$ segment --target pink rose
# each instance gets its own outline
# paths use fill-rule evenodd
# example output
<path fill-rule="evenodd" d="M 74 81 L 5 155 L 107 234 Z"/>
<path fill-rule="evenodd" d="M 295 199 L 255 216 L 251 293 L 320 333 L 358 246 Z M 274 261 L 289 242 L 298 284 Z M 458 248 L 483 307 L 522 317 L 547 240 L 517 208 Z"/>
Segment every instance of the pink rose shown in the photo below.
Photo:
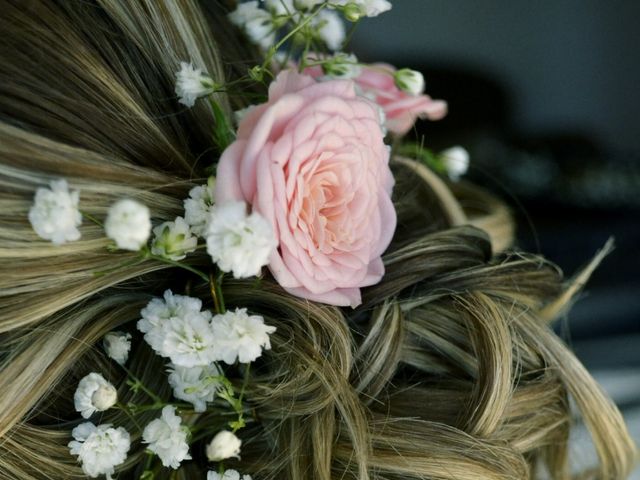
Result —
<path fill-rule="evenodd" d="M 447 114 L 447 102 L 440 100 L 435 100 L 427 95 L 411 95 L 399 89 L 396 85 L 393 74 L 396 70 L 393 66 L 381 63 L 361 67 L 361 72 L 354 80 L 364 95 L 372 99 L 382 107 L 386 116 L 386 126 L 389 131 L 399 136 L 406 134 L 413 126 L 417 118 L 436 120 L 442 119 Z M 315 66 L 305 69 L 305 73 L 317 78 L 323 76 L 322 68 Z"/>
<path fill-rule="evenodd" d="M 417 118 L 436 120 L 442 119 L 447 114 L 447 102 L 440 100 L 435 100 L 427 95 L 411 95 L 401 90 L 396 86 L 393 75 L 395 68 L 386 64 L 375 64 L 370 67 L 363 67 L 361 73 L 355 80 L 366 96 L 371 95 L 379 105 L 383 108 L 386 115 L 386 126 L 390 132 L 401 136 L 407 133 L 413 126 Z"/>
<path fill-rule="evenodd" d="M 361 301 L 359 288 L 378 283 L 385 272 L 380 256 L 390 243 L 396 224 L 396 215 L 390 196 L 394 181 L 388 166 L 389 148 L 384 144 L 377 105 L 357 95 L 353 81 L 339 80 L 317 82 L 311 77 L 288 70 L 280 73 L 269 89 L 269 101 L 249 111 L 240 123 L 236 141 L 225 150 L 219 162 L 215 194 L 217 202 L 240 200 L 247 202 L 270 222 L 278 238 L 279 247 L 270 258 L 269 268 L 280 285 L 292 294 L 327 304 L 356 307 Z"/>

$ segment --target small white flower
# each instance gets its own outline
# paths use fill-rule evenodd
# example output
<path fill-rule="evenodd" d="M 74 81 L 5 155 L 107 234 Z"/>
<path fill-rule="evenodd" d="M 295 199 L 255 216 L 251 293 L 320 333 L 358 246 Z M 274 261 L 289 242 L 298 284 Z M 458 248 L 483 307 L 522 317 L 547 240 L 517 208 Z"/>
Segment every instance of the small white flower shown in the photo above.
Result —
<path fill-rule="evenodd" d="M 164 295 L 164 301 L 158 298 L 151 300 L 147 306 L 141 312 L 142 319 L 137 324 L 138 329 L 144 333 L 145 341 L 161 356 L 170 358 L 174 364 L 185 367 L 206 366 L 215 360 L 214 355 L 214 340 L 210 324 L 211 313 L 207 311 L 200 311 L 202 304 L 199 299 L 172 294 L 168 289 Z"/>
<path fill-rule="evenodd" d="M 202 73 L 201 69 L 195 67 L 190 63 L 180 62 L 181 69 L 176 74 L 176 81 L 175 92 L 179 99 L 179 103 L 191 108 L 195 103 L 196 99 L 213 93 L 215 86 L 213 80 L 207 75 Z"/>
<path fill-rule="evenodd" d="M 175 221 L 165 222 L 153 229 L 155 237 L 152 243 L 151 250 L 153 254 L 175 261 L 181 260 L 185 258 L 187 253 L 195 251 L 197 244 L 197 238 L 193 235 L 187 222 L 181 217 L 176 217 Z"/>
<path fill-rule="evenodd" d="M 206 366 L 215 360 L 214 351 L 215 340 L 211 327 L 211 315 L 209 311 L 197 312 L 190 312 L 181 317 L 173 317 L 165 326 L 165 334 L 163 346 L 156 352 L 160 355 L 171 359 L 174 364 L 185 367 Z"/>
<path fill-rule="evenodd" d="M 79 239 L 81 235 L 77 227 L 82 224 L 82 216 L 78 209 L 79 199 L 79 191 L 69 191 L 67 181 L 63 179 L 50 181 L 50 188 L 37 188 L 34 198 L 34 203 L 29 212 L 28 217 L 33 229 L 37 235 L 46 240 L 50 240 L 55 246 Z"/>
<path fill-rule="evenodd" d="M 83 472 L 90 477 L 95 478 L 102 474 L 106 475 L 106 480 L 111 480 L 116 466 L 122 464 L 126 459 L 130 446 L 130 435 L 122 426 L 116 429 L 109 424 L 104 424 L 97 426 L 90 422 L 84 422 L 73 429 L 72 435 L 75 440 L 69 442 L 70 453 L 77 456 L 82 465 Z"/>
<path fill-rule="evenodd" d="M 232 470 L 225 470 L 224 474 L 220 474 L 214 471 L 209 471 L 207 475 L 207 480 L 252 480 L 250 475 L 244 475 L 240 476 L 240 473 L 235 470 L 231 469 Z"/>
<path fill-rule="evenodd" d="M 462 175 L 466 174 L 470 162 L 467 150 L 460 146 L 455 146 L 441 152 L 440 155 L 445 168 L 450 179 L 454 181 L 458 181 Z"/>
<path fill-rule="evenodd" d="M 395 83 L 398 88 L 412 95 L 419 95 L 424 91 L 425 83 L 423 75 L 419 72 L 404 67 L 403 69 L 397 70 L 394 74 Z"/>
<path fill-rule="evenodd" d="M 230 202 L 220 205 L 214 205 L 210 211 L 206 229 L 207 251 L 218 265 L 222 271 L 228 272 L 232 271 L 234 278 L 244 278 L 259 275 L 262 267 L 268 263 L 270 255 L 277 246 L 277 241 L 270 225 L 262 216 L 255 212 L 247 216 L 246 211 L 246 205 L 242 202 Z"/>
<path fill-rule="evenodd" d="M 263 317 L 258 315 L 248 315 L 246 307 L 221 314 L 215 315 L 211 322 L 213 332 L 215 340 L 215 358 L 232 365 L 237 359 L 242 363 L 252 362 L 260 356 L 263 348 L 268 350 L 271 348 L 269 334 L 275 332 L 276 327 L 265 325 Z"/>
<path fill-rule="evenodd" d="M 204 412 L 206 409 L 206 403 L 214 400 L 216 394 L 220 389 L 222 384 L 215 378 L 223 374 L 221 370 L 214 362 L 209 365 L 201 367 L 193 367 L 187 368 L 171 364 L 170 367 L 168 381 L 172 387 L 174 397 L 193 404 L 195 412 Z"/>
<path fill-rule="evenodd" d="M 74 404 L 76 411 L 80 412 L 83 418 L 88 419 L 94 412 L 107 410 L 117 402 L 117 392 L 114 386 L 98 373 L 92 372 L 81 379 L 74 395 Z"/>
<path fill-rule="evenodd" d="M 336 5 L 341 5 L 345 7 L 352 5 L 359 7 L 362 16 L 375 17 L 391 9 L 393 5 L 387 0 L 333 0 L 332 3 Z"/>
<path fill-rule="evenodd" d="M 359 76 L 361 72 L 361 68 L 355 55 L 351 54 L 350 55 L 340 54 L 330 59 L 326 60 L 322 65 L 323 72 L 327 77 L 341 79 L 350 79 Z"/>
<path fill-rule="evenodd" d="M 318 34 L 320 38 L 327 46 L 331 50 L 339 50 L 345 39 L 346 33 L 344 23 L 338 14 L 332 11 L 322 10 L 312 21 L 312 25 L 318 29 Z"/>
<path fill-rule="evenodd" d="M 206 448 L 206 454 L 209 461 L 214 462 L 218 462 L 232 457 L 239 458 L 242 441 L 233 433 L 227 430 L 223 430 L 216 434 Z"/>
<path fill-rule="evenodd" d="M 107 355 L 121 365 L 125 365 L 131 348 L 131 334 L 117 331 L 113 331 L 106 334 L 103 340 L 103 345 Z"/>
<path fill-rule="evenodd" d="M 163 466 L 178 469 L 182 461 L 190 459 L 189 448 L 187 441 L 188 431 L 187 427 L 181 426 L 182 419 L 174 413 L 176 409 L 173 405 L 168 405 L 163 408 L 161 417 L 152 421 L 144 428 L 143 435 L 143 443 L 149 444 L 148 449 L 157 454 L 161 461 Z"/>
<path fill-rule="evenodd" d="M 189 193 L 189 198 L 184 200 L 185 220 L 190 226 L 193 233 L 199 236 L 203 236 L 205 230 L 208 214 L 214 202 L 215 177 L 210 177 L 206 185 L 197 186 L 192 188 Z"/>
<path fill-rule="evenodd" d="M 110 207 L 105 224 L 105 231 L 108 237 L 114 240 L 118 248 L 126 250 L 137 251 L 146 243 L 149 237 L 152 225 L 151 225 L 149 209 L 144 205 L 136 201 L 129 199 L 124 199 L 118 201 Z"/>
<path fill-rule="evenodd" d="M 265 49 L 269 48 L 275 42 L 275 30 L 272 17 L 270 13 L 260 8 L 257 1 L 248 1 L 250 2 L 240 3 L 236 9 L 228 15 L 231 22 L 244 29 L 248 37 L 255 43 Z"/>
<path fill-rule="evenodd" d="M 141 320 L 138 321 L 137 327 L 141 332 L 145 333 L 145 341 L 157 352 L 161 349 L 166 335 L 165 324 L 169 322 L 172 317 L 179 317 L 183 316 L 188 312 L 200 312 L 202 305 L 201 300 L 191 297 L 179 295 L 175 295 L 169 290 L 164 291 L 164 299 L 159 298 L 155 298 L 150 301 L 145 308 L 141 310 Z"/>

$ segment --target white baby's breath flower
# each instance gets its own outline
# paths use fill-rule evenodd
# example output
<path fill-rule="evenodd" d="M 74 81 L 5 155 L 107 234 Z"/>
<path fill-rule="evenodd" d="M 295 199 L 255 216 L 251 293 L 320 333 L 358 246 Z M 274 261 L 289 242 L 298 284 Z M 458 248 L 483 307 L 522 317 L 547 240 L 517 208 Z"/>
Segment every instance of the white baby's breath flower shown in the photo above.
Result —
<path fill-rule="evenodd" d="M 83 418 L 88 418 L 97 411 L 103 411 L 112 407 L 117 401 L 117 392 L 114 386 L 98 373 L 92 372 L 81 379 L 74 395 L 74 404 L 76 411 L 80 412 Z"/>
<path fill-rule="evenodd" d="M 197 186 L 192 188 L 189 193 L 189 198 L 184 200 L 185 220 L 191 228 L 191 230 L 195 235 L 202 236 L 204 233 L 208 214 L 214 202 L 215 177 L 210 177 L 206 185 Z"/>
<path fill-rule="evenodd" d="M 121 365 L 126 363 L 131 347 L 131 334 L 118 331 L 114 331 L 106 334 L 103 340 L 103 345 L 107 355 Z"/>
<path fill-rule="evenodd" d="M 460 146 L 455 146 L 441 152 L 440 156 L 449 177 L 452 181 L 458 181 L 462 175 L 463 175 L 467 172 L 469 164 L 469 154 L 466 149 Z"/>
<path fill-rule="evenodd" d="M 395 83 L 398 88 L 412 95 L 419 95 L 424 91 L 425 83 L 423 75 L 419 72 L 408 68 L 404 68 L 396 71 L 394 74 Z"/>
<path fill-rule="evenodd" d="M 181 217 L 177 217 L 174 221 L 165 222 L 153 229 L 155 237 L 152 243 L 151 250 L 153 254 L 175 261 L 184 259 L 188 253 L 195 251 L 197 244 L 197 238 L 193 235 L 187 222 Z"/>
<path fill-rule="evenodd" d="M 104 424 L 96 426 L 90 422 L 84 422 L 73 429 L 72 435 L 75 440 L 69 442 L 70 453 L 77 456 L 82 465 L 83 472 L 92 479 L 105 474 L 107 480 L 111 480 L 116 467 L 125 461 L 130 447 L 130 435 L 123 427 L 112 428 L 110 424 Z"/>
<path fill-rule="evenodd" d="M 79 190 L 69 191 L 67 181 L 62 179 L 50 181 L 50 188 L 38 188 L 35 193 L 33 206 L 29 210 L 28 217 L 33 229 L 37 235 L 46 240 L 50 240 L 53 244 L 58 245 L 79 239 L 81 235 L 77 227 L 82 224 L 82 216 L 78 208 L 79 200 Z"/>
<path fill-rule="evenodd" d="M 141 249 L 146 243 L 149 237 L 152 225 L 151 225 L 149 209 L 144 205 L 136 201 L 129 199 L 124 199 L 118 201 L 110 207 L 104 226 L 107 236 L 115 241 L 118 248 L 126 250 L 137 251 Z"/>
<path fill-rule="evenodd" d="M 393 5 L 387 0 L 332 0 L 333 5 L 340 5 L 344 7 L 351 6 L 356 6 L 360 11 L 360 16 L 375 17 L 391 9 Z"/>
<path fill-rule="evenodd" d="M 361 68 L 355 55 L 351 54 L 350 55 L 340 54 L 328 60 L 322 64 L 323 73 L 329 78 L 346 79 L 350 79 L 359 76 L 361 72 Z"/>
<path fill-rule="evenodd" d="M 252 480 L 250 475 L 244 475 L 240 476 L 240 473 L 235 470 L 231 469 L 225 471 L 222 475 L 217 472 L 213 471 L 209 471 L 207 475 L 207 480 Z"/>
<path fill-rule="evenodd" d="M 195 103 L 195 99 L 211 94 L 215 89 L 215 85 L 212 79 L 207 75 L 202 73 L 201 69 L 195 67 L 190 63 L 180 62 L 181 69 L 176 74 L 176 79 L 175 92 L 179 99 L 179 103 L 191 108 Z"/>
<path fill-rule="evenodd" d="M 271 348 L 269 334 L 275 332 L 276 327 L 265 325 L 263 317 L 258 315 L 248 315 L 246 308 L 238 309 L 234 311 L 228 311 L 223 314 L 215 315 L 211 322 L 215 343 L 215 358 L 232 365 L 237 359 L 242 363 L 252 362 L 260 356 L 263 348 L 268 350 Z"/>
<path fill-rule="evenodd" d="M 210 211 L 206 229 L 207 251 L 222 271 L 228 272 L 232 271 L 234 278 L 246 278 L 252 276 L 259 275 L 262 267 L 268 263 L 271 254 L 278 244 L 270 224 L 261 216 L 255 212 L 250 215 L 246 215 L 246 204 L 242 202 L 230 202 L 214 205 Z"/>
<path fill-rule="evenodd" d="M 188 431 L 187 427 L 181 425 L 182 419 L 174 413 L 176 409 L 173 405 L 168 405 L 163 408 L 161 417 L 152 421 L 144 428 L 142 442 L 148 444 L 148 448 L 160 458 L 163 466 L 177 469 L 182 461 L 190 459 L 188 442 L 187 444 Z"/>
<path fill-rule="evenodd" d="M 193 404 L 195 412 L 204 412 L 206 409 L 206 403 L 214 400 L 216 393 L 221 389 L 221 383 L 216 377 L 222 376 L 222 372 L 216 364 L 213 363 L 207 366 L 187 368 L 170 364 L 168 382 L 172 386 L 174 397 Z"/>
<path fill-rule="evenodd" d="M 211 316 L 209 311 L 190 312 L 181 317 L 174 317 L 164 325 L 164 340 L 162 346 L 157 352 L 161 356 L 169 358 L 174 364 L 185 367 L 206 366 L 215 360 L 214 346 L 215 342 L 210 324 Z"/>
<path fill-rule="evenodd" d="M 345 39 L 346 33 L 344 23 L 338 14 L 333 11 L 322 10 L 312 21 L 312 25 L 317 28 L 319 37 L 327 46 L 331 50 L 339 50 Z"/>
<path fill-rule="evenodd" d="M 169 322 L 171 318 L 184 316 L 189 312 L 200 312 L 202 305 L 201 300 L 191 297 L 179 295 L 175 295 L 169 290 L 164 291 L 164 298 L 155 298 L 150 301 L 145 308 L 141 310 L 141 318 L 137 324 L 137 329 L 146 334 L 143 339 L 157 352 L 161 349 L 166 335 L 165 324 Z"/>
<path fill-rule="evenodd" d="M 239 458 L 240 450 L 242 442 L 234 433 L 226 430 L 223 430 L 216 434 L 206 448 L 206 454 L 209 461 L 214 462 L 218 462 L 232 457 Z"/>
<path fill-rule="evenodd" d="M 234 11 L 229 14 L 230 21 L 244 30 L 249 38 L 255 43 L 265 49 L 269 48 L 275 42 L 275 30 L 272 17 L 270 13 L 260 8 L 257 1 L 251 1 L 240 3 Z"/>
<path fill-rule="evenodd" d="M 206 366 L 215 360 L 214 355 L 214 341 L 210 324 L 211 313 L 207 311 L 200 311 L 202 303 L 199 299 L 177 295 L 173 295 L 171 291 L 167 290 L 164 295 L 164 300 L 156 298 L 152 300 L 141 312 L 142 319 L 137 324 L 138 329 L 145 334 L 144 339 L 154 350 L 158 355 L 169 358 L 174 364 L 185 367 Z"/>

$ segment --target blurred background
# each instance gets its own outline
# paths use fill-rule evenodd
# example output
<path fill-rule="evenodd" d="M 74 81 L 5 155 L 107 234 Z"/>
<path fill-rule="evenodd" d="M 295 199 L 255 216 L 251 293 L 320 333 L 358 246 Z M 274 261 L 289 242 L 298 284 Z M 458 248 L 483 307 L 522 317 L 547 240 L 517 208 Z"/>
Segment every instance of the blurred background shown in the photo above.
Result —
<path fill-rule="evenodd" d="M 518 221 L 518 244 L 525 250 L 542 253 L 560 266 L 568 276 L 584 265 L 612 235 L 617 246 L 594 275 L 569 316 L 554 327 L 608 391 L 623 410 L 636 441 L 640 444 L 640 165 L 640 29 L 640 0 L 394 0 L 391 12 L 360 24 L 352 44 L 361 61 L 382 61 L 423 71 L 427 85 L 426 94 L 449 101 L 449 116 L 437 123 L 419 122 L 416 134 L 425 136 L 425 145 L 437 151 L 458 144 L 468 149 L 472 158 L 468 178 L 502 197 L 512 208 Z M 574 457 L 580 465 L 590 464 L 594 453 L 579 433 Z M 640 479 L 640 470 L 631 478 Z"/>

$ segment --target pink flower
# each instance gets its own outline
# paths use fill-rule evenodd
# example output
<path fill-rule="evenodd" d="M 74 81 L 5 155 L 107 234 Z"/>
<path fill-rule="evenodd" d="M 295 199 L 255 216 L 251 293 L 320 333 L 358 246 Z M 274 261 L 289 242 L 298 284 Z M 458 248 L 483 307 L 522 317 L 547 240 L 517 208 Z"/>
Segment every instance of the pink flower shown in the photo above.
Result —
<path fill-rule="evenodd" d="M 429 95 L 411 95 L 399 89 L 395 83 L 394 76 L 395 68 L 386 64 L 375 64 L 368 67 L 363 67 L 361 73 L 355 80 L 358 85 L 363 91 L 366 96 L 371 95 L 384 110 L 386 117 L 386 126 L 390 132 L 400 136 L 406 134 L 413 126 L 417 118 L 436 120 L 442 119 L 447 114 L 447 105 L 445 101 L 432 99 Z"/>
<path fill-rule="evenodd" d="M 383 134 L 376 105 L 356 94 L 355 83 L 347 80 L 317 82 L 311 77 L 288 70 L 279 74 L 270 87 L 268 102 L 251 110 L 240 123 L 236 141 L 225 150 L 219 162 L 215 194 L 217 202 L 244 200 L 270 222 L 278 238 L 279 247 L 270 258 L 269 269 L 281 286 L 294 295 L 329 304 L 356 307 L 361 301 L 359 288 L 378 283 L 385 272 L 380 256 L 390 243 L 396 224 L 396 216 L 390 196 L 394 181 L 388 166 L 389 149 L 383 142 Z"/>
<path fill-rule="evenodd" d="M 401 136 L 407 133 L 413 126 L 417 118 L 436 120 L 442 119 L 447 114 L 447 102 L 440 100 L 435 100 L 427 95 L 412 95 L 401 90 L 395 84 L 394 74 L 396 70 L 393 66 L 381 63 L 361 67 L 361 73 L 354 80 L 364 95 L 373 100 L 383 108 L 386 118 L 385 127 L 395 135 Z M 315 78 L 321 77 L 323 73 L 321 67 L 310 67 L 304 71 Z"/>

